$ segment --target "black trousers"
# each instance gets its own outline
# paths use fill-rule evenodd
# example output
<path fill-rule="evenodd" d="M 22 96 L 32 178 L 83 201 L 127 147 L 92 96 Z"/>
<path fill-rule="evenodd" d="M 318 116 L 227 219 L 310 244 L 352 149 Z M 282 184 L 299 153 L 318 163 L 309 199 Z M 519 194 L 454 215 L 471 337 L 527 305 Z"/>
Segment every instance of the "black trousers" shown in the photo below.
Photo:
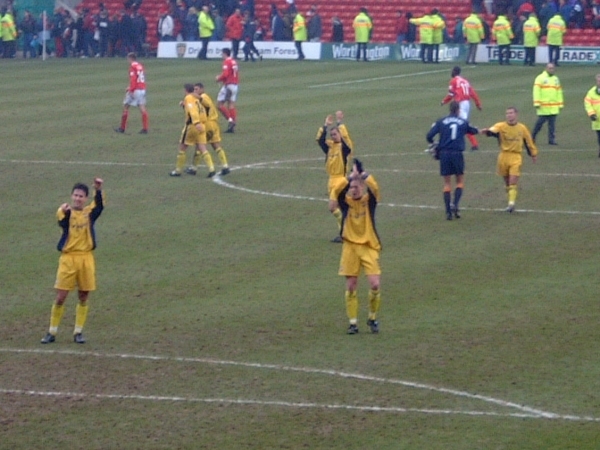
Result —
<path fill-rule="evenodd" d="M 532 134 L 533 139 L 535 140 L 536 136 L 540 131 L 542 127 L 547 120 L 548 124 L 548 143 L 555 143 L 555 127 L 556 119 L 557 115 L 539 115 L 534 127 Z"/>
<path fill-rule="evenodd" d="M 536 47 L 525 47 L 525 58 L 524 65 L 531 65 L 531 66 L 535 65 L 535 61 Z"/>
<path fill-rule="evenodd" d="M 498 54 L 499 60 L 499 64 L 501 65 L 506 64 L 510 64 L 510 44 L 505 44 L 507 45 L 499 45 L 498 48 L 499 56 Z"/>
<path fill-rule="evenodd" d="M 298 58 L 297 59 L 301 60 L 305 59 L 305 56 L 302 50 L 302 41 L 295 41 L 295 46 L 298 54 Z"/>
<path fill-rule="evenodd" d="M 550 45 L 548 46 L 549 58 L 548 56 L 549 62 L 556 64 L 554 65 L 558 65 L 558 63 L 560 56 L 560 46 L 554 45 Z"/>
<path fill-rule="evenodd" d="M 357 49 L 356 60 L 359 61 L 361 56 L 361 52 L 363 55 L 363 60 L 366 61 L 367 61 L 367 44 L 365 43 L 357 43 Z"/>
<path fill-rule="evenodd" d="M 208 46 L 210 39 L 210 37 L 203 37 L 202 39 L 201 37 L 202 47 L 198 55 L 198 59 L 205 60 L 207 59 Z"/>

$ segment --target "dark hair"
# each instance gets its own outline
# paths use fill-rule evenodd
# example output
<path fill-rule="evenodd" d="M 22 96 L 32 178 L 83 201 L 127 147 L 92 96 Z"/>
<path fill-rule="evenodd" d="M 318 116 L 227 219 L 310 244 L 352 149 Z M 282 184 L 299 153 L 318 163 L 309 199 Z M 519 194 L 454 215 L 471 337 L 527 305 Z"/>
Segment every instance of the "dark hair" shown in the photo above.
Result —
<path fill-rule="evenodd" d="M 194 84 L 195 87 L 200 87 L 198 88 L 204 89 L 204 87 L 203 83 L 199 82 Z"/>
<path fill-rule="evenodd" d="M 76 183 L 73 187 L 71 193 L 72 193 L 76 190 L 81 190 L 85 192 L 85 194 L 86 198 L 89 194 L 89 188 L 86 184 L 82 183 Z"/>
<path fill-rule="evenodd" d="M 222 53 L 226 54 L 228 56 L 232 55 L 231 54 L 231 50 L 228 48 L 223 48 L 222 51 Z"/>
<path fill-rule="evenodd" d="M 454 66 L 452 70 L 452 77 L 459 75 L 460 75 L 461 71 L 461 70 L 460 66 Z"/>
<path fill-rule="evenodd" d="M 194 85 L 190 83 L 186 83 L 185 85 L 184 83 L 184 88 L 186 92 L 191 93 L 194 91 Z"/>
<path fill-rule="evenodd" d="M 454 100 L 452 100 L 449 104 L 449 108 L 450 114 L 454 116 L 458 116 L 460 106 L 458 102 Z"/>
<path fill-rule="evenodd" d="M 132 59 L 135 60 L 137 59 L 137 56 L 135 52 L 131 52 L 127 54 L 127 57 Z"/>

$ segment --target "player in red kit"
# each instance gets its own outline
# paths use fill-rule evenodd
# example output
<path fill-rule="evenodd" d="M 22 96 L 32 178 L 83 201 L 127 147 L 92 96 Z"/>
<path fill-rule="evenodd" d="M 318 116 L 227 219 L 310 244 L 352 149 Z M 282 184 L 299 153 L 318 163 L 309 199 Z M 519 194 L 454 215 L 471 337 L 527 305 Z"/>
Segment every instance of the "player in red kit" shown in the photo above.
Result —
<path fill-rule="evenodd" d="M 448 93 L 441 102 L 441 106 L 453 100 L 459 104 L 459 118 L 468 121 L 470 109 L 470 100 L 473 100 L 478 110 L 482 110 L 480 98 L 475 90 L 465 78 L 460 76 L 461 70 L 460 66 L 455 66 L 452 70 L 451 75 L 451 79 Z M 473 151 L 478 150 L 478 142 L 475 136 L 467 133 L 467 137 L 471 144 L 471 150 Z"/>
<path fill-rule="evenodd" d="M 124 133 L 126 128 L 130 106 L 135 106 L 139 108 L 142 116 L 142 129 L 139 134 L 148 134 L 148 115 L 146 107 L 146 86 L 144 68 L 142 64 L 137 61 L 137 57 L 135 53 L 128 53 L 127 58 L 130 63 L 129 74 L 129 85 L 127 89 L 123 103 L 123 109 L 120 126 L 114 130 L 119 133 Z"/>
<path fill-rule="evenodd" d="M 218 91 L 217 100 L 218 109 L 228 121 L 227 133 L 233 133 L 236 125 L 237 115 L 236 104 L 238 89 L 239 74 L 237 61 L 231 55 L 231 50 L 227 48 L 222 49 L 223 60 L 222 73 L 216 77 L 216 81 L 222 83 L 221 89 Z"/>

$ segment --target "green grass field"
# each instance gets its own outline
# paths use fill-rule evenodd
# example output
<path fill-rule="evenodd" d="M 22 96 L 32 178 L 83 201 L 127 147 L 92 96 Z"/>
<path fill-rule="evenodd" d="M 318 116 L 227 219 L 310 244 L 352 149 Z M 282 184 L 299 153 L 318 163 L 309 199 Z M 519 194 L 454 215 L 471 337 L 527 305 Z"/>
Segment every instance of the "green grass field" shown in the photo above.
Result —
<path fill-rule="evenodd" d="M 3 264 L 0 273 L 0 448 L 137 449 L 419 449 L 431 450 L 598 449 L 600 438 L 599 286 L 600 164 L 595 136 L 583 110 L 583 96 L 594 83 L 596 67 L 561 67 L 556 71 L 564 87 L 566 107 L 557 120 L 557 147 L 546 146 L 546 127 L 541 131 L 538 165 L 525 160 L 516 213 L 508 215 L 502 180 L 495 175 L 496 140 L 480 137 L 480 152 L 468 153 L 462 219 L 445 221 L 437 163 L 422 152 L 430 122 L 448 112 L 438 104 L 446 92 L 452 65 L 332 62 L 266 62 L 242 65 L 238 128 L 223 139 L 233 170 L 227 177 L 208 180 L 202 175 L 170 178 L 183 117 L 179 106 L 183 83 L 201 81 L 215 98 L 220 61 L 146 60 L 151 134 L 141 136 L 139 111 L 131 110 L 128 134 L 116 134 L 127 77 L 126 60 L 12 61 L 2 62 L 2 152 L 0 156 L 0 248 Z M 359 279 L 360 334 L 347 337 L 343 297 L 344 281 L 337 273 L 341 246 L 328 242 L 336 233 L 335 219 L 327 212 L 324 158 L 313 138 L 326 115 L 342 109 L 359 157 L 380 182 L 383 198 L 377 214 L 383 245 L 381 334 L 371 336 L 365 326 L 367 279 Z M 55 345 L 38 344 L 47 329 L 58 257 L 55 212 L 77 180 L 91 183 L 94 176 L 104 177 L 108 204 L 97 224 L 98 291 L 92 293 L 84 347 L 71 342 L 76 296 L 71 293 Z M 503 119 L 506 106 L 518 106 L 521 120 L 531 128 L 535 120 L 531 97 L 532 80 L 543 68 L 480 66 L 462 70 L 482 96 L 484 110 L 471 113 L 472 124 L 483 128 Z"/>

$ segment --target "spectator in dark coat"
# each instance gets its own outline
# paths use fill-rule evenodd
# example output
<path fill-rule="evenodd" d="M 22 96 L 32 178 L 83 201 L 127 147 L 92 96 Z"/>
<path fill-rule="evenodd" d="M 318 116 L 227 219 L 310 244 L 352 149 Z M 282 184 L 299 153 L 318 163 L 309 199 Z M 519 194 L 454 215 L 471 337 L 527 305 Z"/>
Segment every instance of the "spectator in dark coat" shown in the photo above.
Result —
<path fill-rule="evenodd" d="M 338 16 L 333 16 L 332 19 L 332 39 L 331 37 L 332 42 L 343 42 L 344 40 L 344 33 L 343 24 L 341 20 L 340 20 Z"/>
<path fill-rule="evenodd" d="M 307 27 L 308 36 L 308 40 L 312 42 L 320 42 L 322 35 L 322 22 L 321 17 L 318 12 L 316 5 L 313 5 L 307 13 L 307 18 L 308 22 Z"/>
<path fill-rule="evenodd" d="M 273 41 L 284 41 L 286 36 L 285 35 L 285 24 L 282 15 L 280 11 L 276 9 L 273 16 L 271 23 L 271 32 Z"/>
<path fill-rule="evenodd" d="M 144 45 L 146 41 L 147 31 L 147 22 L 144 16 L 140 13 L 138 8 L 134 8 L 134 9 L 131 15 L 132 35 L 133 45 L 134 50 L 138 56 L 146 56 L 145 53 Z"/>
<path fill-rule="evenodd" d="M 407 20 L 409 23 L 408 29 L 406 37 L 406 42 L 409 43 L 413 43 L 416 41 L 417 31 L 417 26 L 414 24 L 410 23 L 410 19 L 414 18 L 412 12 L 407 12 L 406 15 Z"/>
<path fill-rule="evenodd" d="M 188 14 L 185 21 L 184 32 L 184 41 L 190 41 L 195 42 L 200 41 L 199 33 L 198 20 L 198 12 L 196 8 L 192 6 L 188 10 Z"/>

